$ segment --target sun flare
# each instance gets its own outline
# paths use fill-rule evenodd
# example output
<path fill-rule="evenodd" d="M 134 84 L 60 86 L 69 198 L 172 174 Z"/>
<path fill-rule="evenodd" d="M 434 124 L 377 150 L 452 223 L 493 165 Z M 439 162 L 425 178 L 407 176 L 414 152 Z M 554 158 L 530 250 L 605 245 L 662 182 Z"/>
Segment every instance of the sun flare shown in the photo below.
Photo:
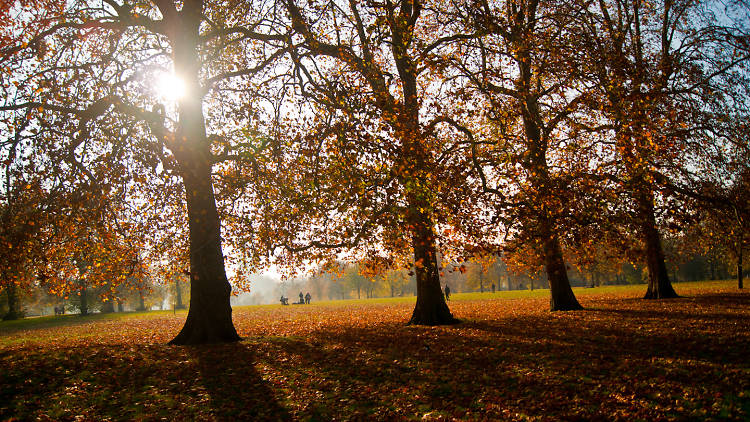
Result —
<path fill-rule="evenodd" d="M 172 101 L 177 101 L 186 95 L 186 86 L 183 80 L 175 74 L 165 72 L 157 75 L 154 83 L 154 87 L 157 94 L 165 100 Z"/>

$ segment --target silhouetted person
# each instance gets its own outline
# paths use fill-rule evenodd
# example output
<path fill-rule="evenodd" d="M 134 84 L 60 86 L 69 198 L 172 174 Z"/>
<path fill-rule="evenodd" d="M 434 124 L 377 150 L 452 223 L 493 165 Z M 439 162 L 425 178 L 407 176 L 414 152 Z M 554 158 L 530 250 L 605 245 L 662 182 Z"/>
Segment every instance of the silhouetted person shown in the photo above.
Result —
<path fill-rule="evenodd" d="M 494 283 L 493 282 L 491 286 L 492 290 L 492 293 L 495 293 L 496 289 L 496 287 Z"/>
<path fill-rule="evenodd" d="M 445 296 L 446 300 L 449 300 L 450 296 L 450 289 L 448 285 L 446 284 L 444 291 Z"/>
<path fill-rule="evenodd" d="M 304 304 L 305 303 L 304 296 L 302 292 L 300 292 L 299 295 L 299 302 L 300 304 Z"/>
<path fill-rule="evenodd" d="M 282 295 L 280 299 L 281 304 L 284 305 L 288 305 L 288 298 L 287 298 Z"/>
<path fill-rule="evenodd" d="M 311 295 L 308 291 L 305 296 L 305 302 L 306 304 L 310 304 L 311 299 Z"/>

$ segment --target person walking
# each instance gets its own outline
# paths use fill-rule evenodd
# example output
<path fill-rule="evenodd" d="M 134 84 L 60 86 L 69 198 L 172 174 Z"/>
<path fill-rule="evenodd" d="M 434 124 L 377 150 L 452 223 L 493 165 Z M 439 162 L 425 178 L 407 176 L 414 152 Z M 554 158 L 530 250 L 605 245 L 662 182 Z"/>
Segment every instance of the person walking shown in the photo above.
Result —
<path fill-rule="evenodd" d="M 446 301 L 450 300 L 450 289 L 447 283 L 444 289 L 444 293 L 445 295 Z"/>
<path fill-rule="evenodd" d="M 311 295 L 308 291 L 305 296 L 305 302 L 306 304 L 310 304 L 311 299 Z"/>

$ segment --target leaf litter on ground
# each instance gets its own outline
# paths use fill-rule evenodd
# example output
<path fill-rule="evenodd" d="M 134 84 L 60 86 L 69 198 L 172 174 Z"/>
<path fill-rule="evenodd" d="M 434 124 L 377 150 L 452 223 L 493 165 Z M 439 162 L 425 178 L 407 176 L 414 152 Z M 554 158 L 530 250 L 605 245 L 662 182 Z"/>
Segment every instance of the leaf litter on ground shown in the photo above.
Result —
<path fill-rule="evenodd" d="M 0 420 L 533 420 L 750 420 L 750 296 L 725 285 L 683 285 L 682 298 L 662 301 L 640 300 L 635 289 L 590 291 L 579 295 L 586 311 L 550 313 L 545 297 L 511 299 L 454 295 L 449 307 L 462 324 L 443 327 L 405 326 L 413 305 L 407 301 L 337 303 L 295 307 L 266 306 L 235 309 L 234 322 L 244 341 L 232 344 L 180 347 L 165 345 L 184 322 L 185 314 L 153 313 L 98 319 L 68 317 L 71 322 L 56 326 L 27 324 L 24 329 L 0 329 Z"/>

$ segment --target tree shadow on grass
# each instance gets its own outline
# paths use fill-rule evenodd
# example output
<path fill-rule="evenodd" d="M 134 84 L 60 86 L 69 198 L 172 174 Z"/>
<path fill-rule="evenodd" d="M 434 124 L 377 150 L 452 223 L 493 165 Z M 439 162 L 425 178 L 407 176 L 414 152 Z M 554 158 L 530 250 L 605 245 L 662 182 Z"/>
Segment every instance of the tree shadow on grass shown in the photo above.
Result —
<path fill-rule="evenodd" d="M 716 295 L 668 301 L 669 307 L 648 302 L 596 301 L 597 307 L 583 312 L 494 314 L 490 311 L 451 327 L 409 327 L 382 319 L 365 327 L 318 324 L 291 337 L 256 337 L 234 344 L 193 347 L 172 347 L 154 344 L 94 344 L 15 347 L 0 351 L 0 366 L 4 380 L 0 384 L 0 420 L 8 419 L 97 420 L 167 419 L 172 420 L 373 420 L 426 419 L 491 420 L 528 419 L 551 420 L 659 420 L 748 419 L 750 401 L 742 394 L 750 383 L 746 353 L 750 346 L 750 320 L 736 319 L 737 313 L 749 313 L 745 297 Z"/>
<path fill-rule="evenodd" d="M 645 304 L 655 305 L 686 302 L 695 302 L 702 305 L 711 306 L 733 306 L 746 307 L 750 306 L 750 295 L 746 292 L 698 293 L 694 292 L 686 294 L 683 294 L 676 298 L 656 299 L 645 299 L 641 297 L 620 298 L 603 300 L 603 303 Z"/>
<path fill-rule="evenodd" d="M 268 382 L 264 380 L 255 368 L 257 359 L 255 354 L 248 345 L 240 343 L 229 343 L 198 346 L 190 346 L 186 348 L 188 354 L 195 359 L 200 375 L 202 385 L 210 397 L 212 413 L 221 419 L 230 420 L 289 420 L 290 416 L 286 410 L 277 400 L 273 391 Z"/>
<path fill-rule="evenodd" d="M 17 348 L 0 354 L 0 366 L 4 375 L 0 386 L 0 420 L 12 419 L 25 420 L 104 420 L 275 420 L 288 419 L 287 413 L 278 403 L 271 390 L 255 369 L 255 356 L 245 345 L 235 344 L 194 347 L 175 347 L 158 344 L 90 344 L 60 347 L 51 344 L 44 347 Z"/>
<path fill-rule="evenodd" d="M 740 320 L 727 306 L 746 307 L 745 298 L 717 296 L 689 298 L 671 311 L 658 307 L 629 309 L 616 301 L 600 303 L 603 307 L 579 313 L 553 313 L 511 315 L 483 320 L 465 320 L 464 324 L 448 327 L 404 327 L 394 323 L 368 327 L 324 327 L 313 331 L 305 338 L 271 338 L 263 341 L 267 354 L 285 354 L 296 367 L 308 370 L 314 380 L 307 386 L 312 390 L 331 390 L 330 396 L 310 397 L 311 407 L 330 409 L 322 416 L 389 419 L 429 415 L 446 418 L 513 419 L 512 415 L 554 420 L 576 419 L 603 420 L 704 419 L 726 414 L 728 419 L 742 420 L 750 415 L 744 407 L 750 402 L 740 394 L 749 382 L 745 352 L 750 349 L 749 320 Z"/>
<path fill-rule="evenodd" d="M 312 382 L 312 389 L 331 391 L 329 396 L 311 398 L 310 408 L 327 410 L 321 419 L 384 420 L 415 418 L 503 420 L 514 419 L 513 415 L 554 420 L 576 419 L 609 420 L 607 409 L 600 411 L 596 398 L 588 397 L 570 371 L 578 364 L 577 355 L 565 354 L 547 344 L 519 341 L 505 344 L 466 334 L 463 328 L 434 330 L 419 328 L 413 330 L 393 326 L 393 331 L 364 328 L 350 328 L 340 331 L 320 331 L 312 334 L 312 340 L 276 339 L 272 345 L 292 355 L 298 366 L 310 369 L 317 379 Z M 580 409 L 580 401 L 592 404 L 590 409 Z M 575 410 L 570 407 L 575 397 L 581 397 Z"/>
<path fill-rule="evenodd" d="M 304 408 L 300 418 L 314 420 L 400 420 L 418 417 L 423 414 L 432 412 L 433 417 L 460 417 L 462 412 L 454 413 L 456 407 L 470 407 L 482 387 L 463 375 L 474 376 L 455 366 L 461 362 L 440 354 L 440 344 L 416 334 L 422 329 L 414 330 L 398 325 L 391 327 L 369 328 L 347 328 L 340 330 L 321 330 L 312 332 L 307 339 L 287 337 L 268 338 L 259 346 L 267 349 L 269 355 L 285 356 L 291 364 L 289 381 L 315 393 L 295 392 Z M 295 373 L 301 369 L 300 379 L 294 379 Z"/>
<path fill-rule="evenodd" d="M 601 355 L 614 359 L 648 358 L 652 357 L 701 361 L 719 364 L 743 364 L 747 362 L 746 351 L 750 346 L 750 338 L 745 334 L 750 327 L 750 295 L 722 295 L 699 296 L 665 300 L 664 304 L 679 304 L 675 307 L 664 308 L 644 299 L 602 301 L 581 313 L 548 315 L 525 315 L 486 321 L 467 321 L 464 328 L 481 330 L 491 335 L 501 335 L 546 345 L 553 344 L 561 353 Z M 644 303 L 650 307 L 630 308 L 631 303 Z"/>

